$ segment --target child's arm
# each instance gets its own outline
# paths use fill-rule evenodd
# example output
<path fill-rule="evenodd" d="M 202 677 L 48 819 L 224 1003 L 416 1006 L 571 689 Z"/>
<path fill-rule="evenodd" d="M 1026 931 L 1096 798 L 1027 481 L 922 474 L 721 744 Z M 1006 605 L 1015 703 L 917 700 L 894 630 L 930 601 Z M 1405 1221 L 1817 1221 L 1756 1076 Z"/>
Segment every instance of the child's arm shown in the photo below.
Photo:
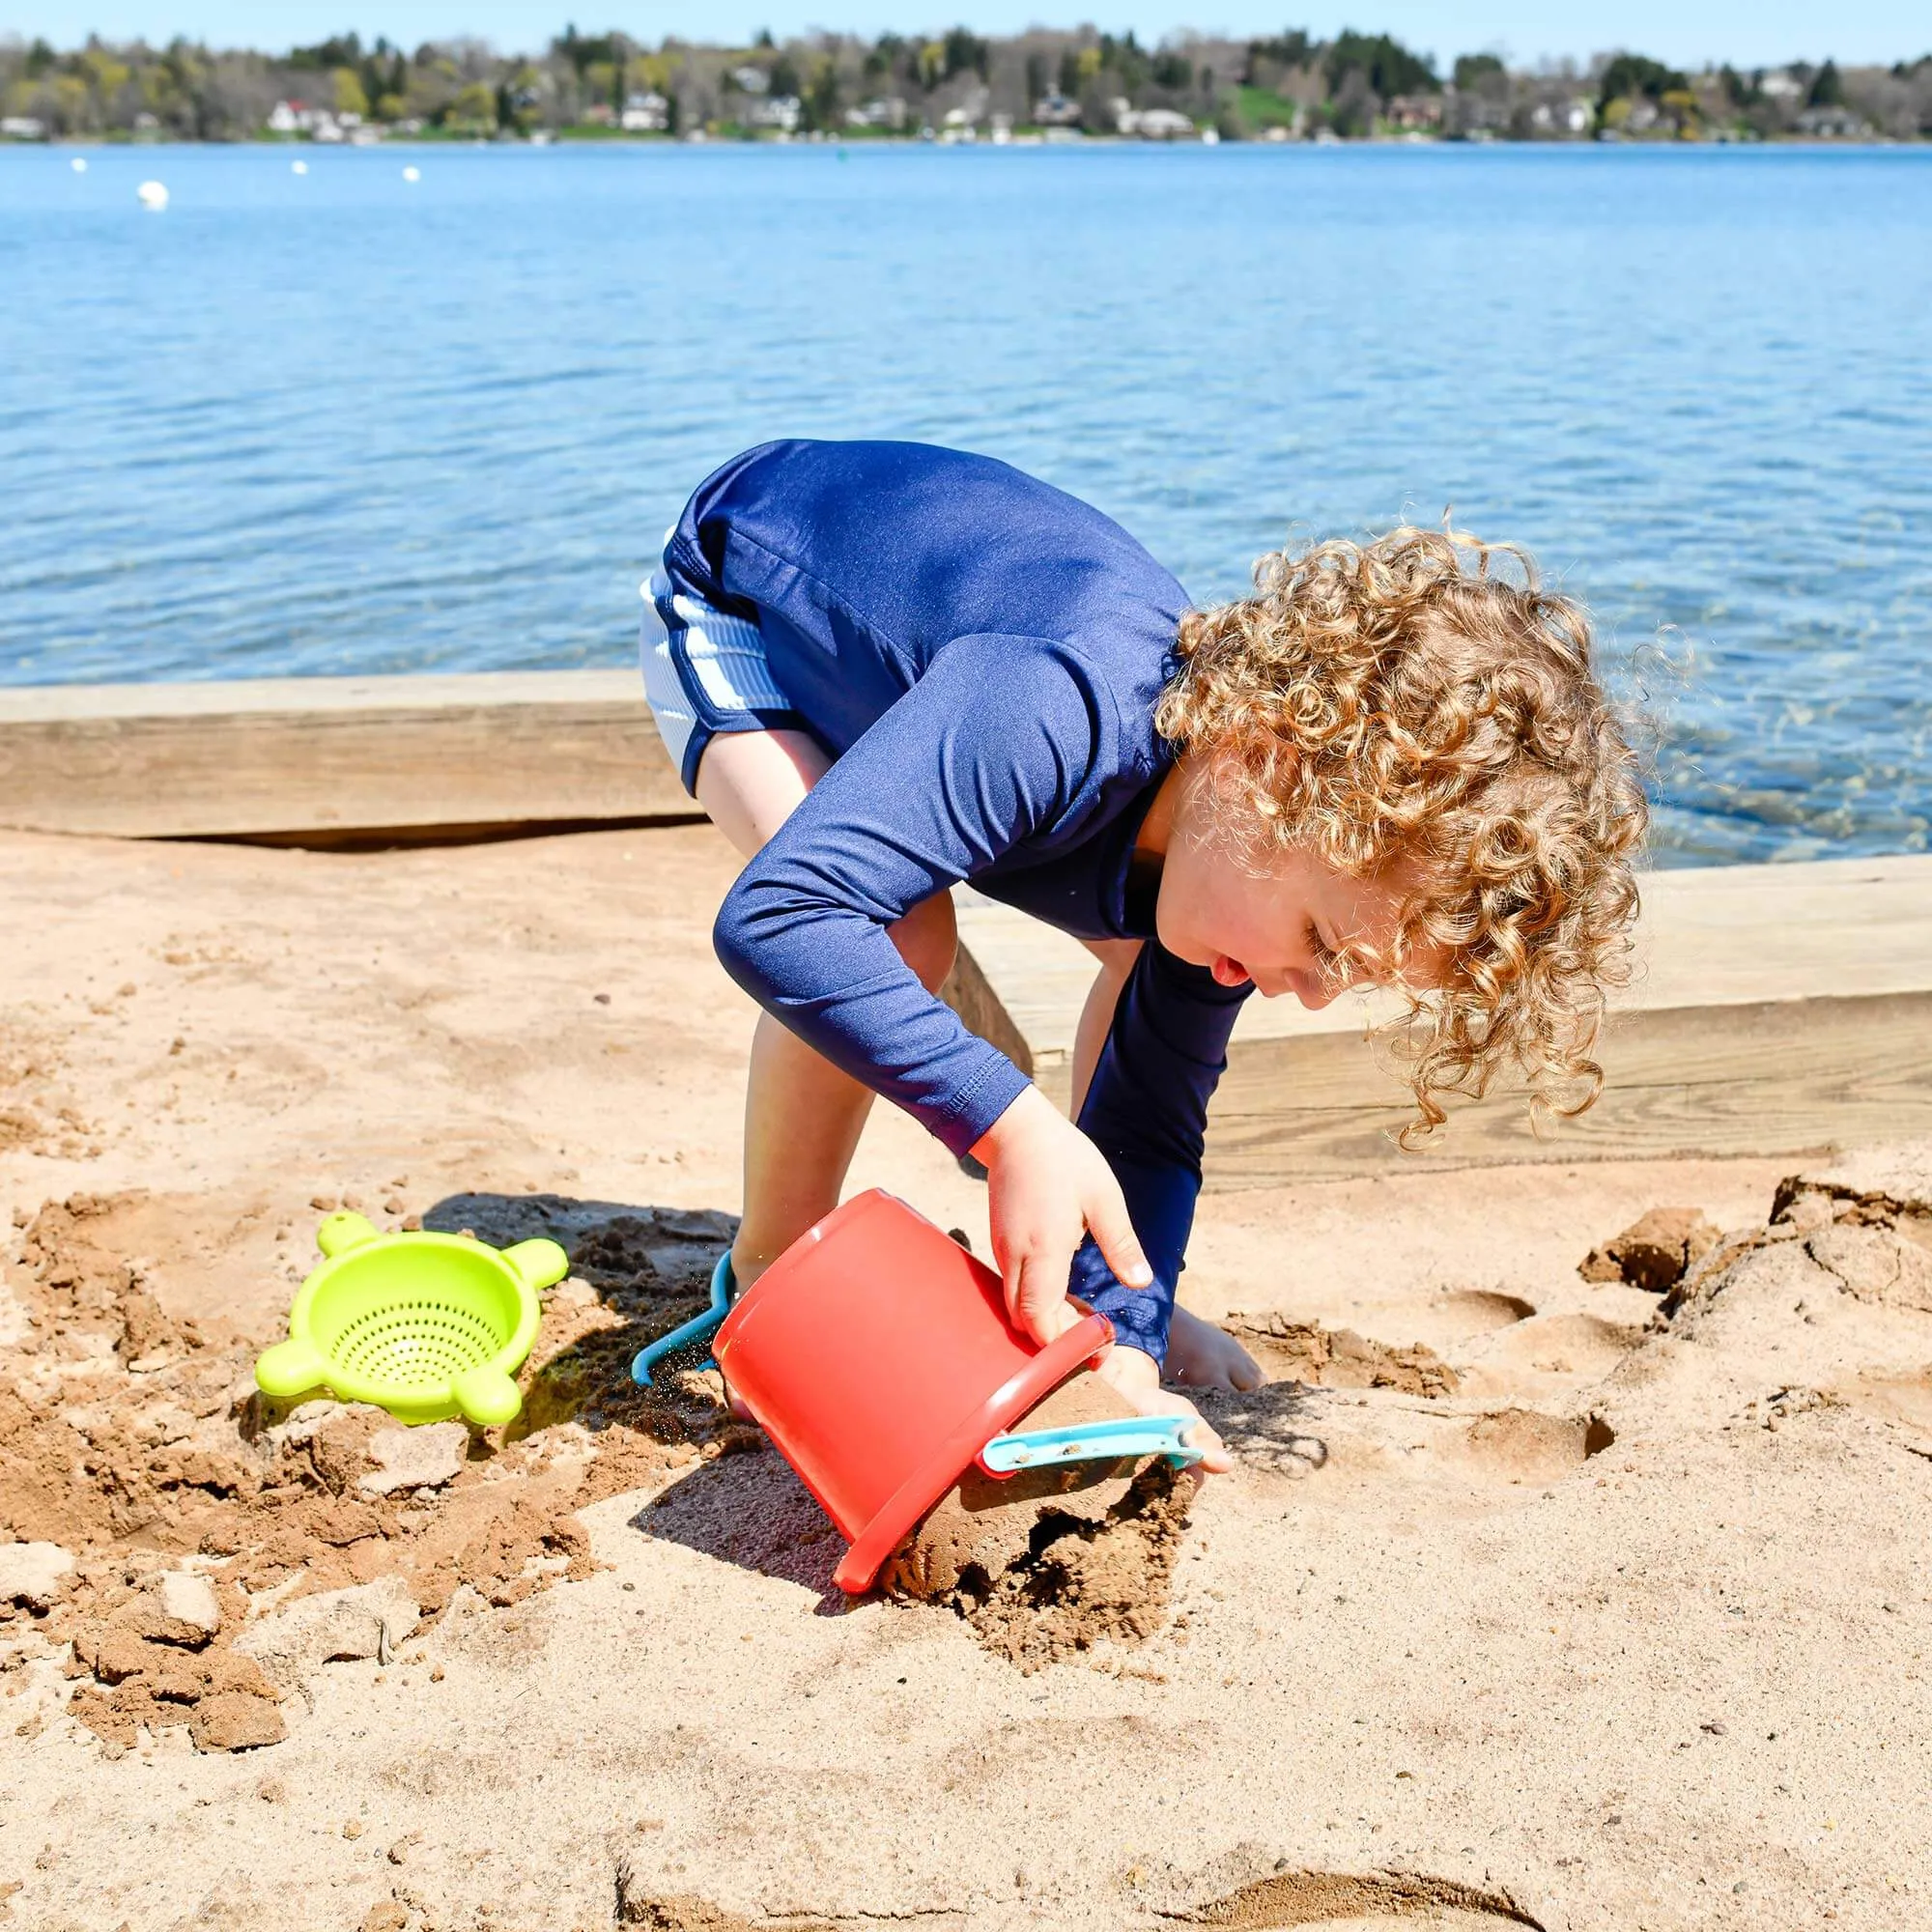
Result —
<path fill-rule="evenodd" d="M 1033 1302 L 1059 1308 L 1083 1229 L 1093 1232 L 1122 1280 L 1151 1280 L 1116 1180 L 1102 1158 L 1001 1052 L 976 1037 L 904 965 L 886 929 L 917 904 L 985 865 L 1023 838 L 1071 828 L 1099 797 L 1100 775 L 1116 772 L 1120 713 L 1106 681 L 1074 648 L 1045 639 L 984 636 L 956 639 L 937 651 L 918 680 L 827 772 L 738 878 L 720 912 L 714 935 L 720 958 L 739 984 L 823 1056 L 912 1113 L 955 1153 L 986 1142 L 994 1156 L 995 1247 L 1008 1257 L 1029 1257 Z M 1007 1275 L 1017 1313 L 1018 1264 Z M 1005 1134 L 987 1138 L 1014 1111 Z"/>
<path fill-rule="evenodd" d="M 1139 1237 L 1154 1273 L 1151 1293 L 1122 1286 L 1108 1266 L 1105 1252 L 1089 1242 L 1074 1260 L 1072 1292 L 1112 1320 L 1121 1343 L 1162 1361 L 1199 1190 L 1208 1106 L 1226 1063 L 1229 1037 L 1253 985 L 1221 986 L 1208 969 L 1187 964 L 1151 940 L 1144 946 L 1120 1000 L 1080 1114 L 1079 1126 L 1102 1153 L 1122 1186 Z"/>

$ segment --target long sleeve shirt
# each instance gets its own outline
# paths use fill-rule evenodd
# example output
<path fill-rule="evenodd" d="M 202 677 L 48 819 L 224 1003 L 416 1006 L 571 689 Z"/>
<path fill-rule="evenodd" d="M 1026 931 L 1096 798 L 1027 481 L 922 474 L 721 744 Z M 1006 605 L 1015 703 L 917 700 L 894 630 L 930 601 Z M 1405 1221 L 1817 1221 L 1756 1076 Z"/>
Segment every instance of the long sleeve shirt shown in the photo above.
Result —
<path fill-rule="evenodd" d="M 1174 756 L 1151 724 L 1186 599 L 1180 585 L 1113 521 L 1068 496 L 991 459 L 913 443 L 784 441 L 747 451 L 705 480 L 687 506 L 665 553 L 671 586 L 755 623 L 773 676 L 835 762 L 731 888 L 714 927 L 719 958 L 740 985 L 823 1056 L 914 1115 L 955 1154 L 973 1147 L 1029 1083 L 1007 1056 L 970 1033 L 902 962 L 886 929 L 924 899 L 960 881 L 1079 937 L 1145 939 L 1078 1121 L 1114 1167 L 1156 1279 L 1151 1291 L 1126 1290 L 1088 1239 L 1075 1261 L 1071 1291 L 1111 1318 L 1121 1340 L 1161 1358 L 1199 1187 L 1206 1113 L 1246 987 L 1230 989 L 1158 946 L 1149 895 L 1128 891 L 1135 838 Z"/>

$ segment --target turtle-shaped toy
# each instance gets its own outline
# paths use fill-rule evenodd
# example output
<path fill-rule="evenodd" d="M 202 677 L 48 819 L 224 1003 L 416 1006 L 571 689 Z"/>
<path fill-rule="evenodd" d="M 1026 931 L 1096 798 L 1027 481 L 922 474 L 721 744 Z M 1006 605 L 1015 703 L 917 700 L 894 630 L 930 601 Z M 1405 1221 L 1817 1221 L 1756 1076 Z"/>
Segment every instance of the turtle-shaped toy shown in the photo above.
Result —
<path fill-rule="evenodd" d="M 519 1412 L 522 1398 L 513 1378 L 533 1346 L 541 1315 L 539 1291 L 564 1278 L 569 1264 L 563 1247 L 546 1237 L 526 1240 L 500 1251 L 468 1236 L 426 1232 L 381 1234 L 360 1214 L 338 1211 L 320 1224 L 316 1242 L 326 1260 L 305 1278 L 290 1310 L 290 1338 L 267 1350 L 256 1362 L 257 1385 L 269 1396 L 287 1401 L 323 1389 L 344 1402 L 373 1404 L 406 1424 L 429 1423 L 460 1415 L 479 1428 L 505 1424 Z"/>

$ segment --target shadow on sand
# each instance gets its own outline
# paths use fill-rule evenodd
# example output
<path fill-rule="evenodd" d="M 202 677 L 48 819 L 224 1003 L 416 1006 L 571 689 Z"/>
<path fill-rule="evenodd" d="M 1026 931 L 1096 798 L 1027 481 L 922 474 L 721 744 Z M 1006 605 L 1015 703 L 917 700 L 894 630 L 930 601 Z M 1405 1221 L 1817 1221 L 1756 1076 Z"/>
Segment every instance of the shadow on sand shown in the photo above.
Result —
<path fill-rule="evenodd" d="M 639 1391 L 628 1382 L 628 1364 L 637 1348 L 703 1309 L 716 1258 L 736 1232 L 736 1217 L 718 1211 L 582 1200 L 552 1194 L 464 1193 L 440 1201 L 423 1216 L 426 1229 L 469 1233 L 496 1246 L 542 1236 L 556 1239 L 571 1256 L 572 1270 L 622 1322 L 579 1339 L 535 1369 L 526 1411 L 530 1419 L 565 1410 L 595 1430 L 617 1399 L 649 1402 L 692 1425 L 679 1433 L 723 1450 L 691 1466 L 632 1520 L 632 1526 L 651 1538 L 678 1544 L 747 1571 L 791 1582 L 814 1593 L 819 1614 L 842 1614 L 847 1601 L 830 1580 L 844 1541 L 789 1467 L 751 1426 L 723 1417 L 717 1377 L 679 1374 L 675 1361 L 657 1377 L 662 1392 Z"/>
<path fill-rule="evenodd" d="M 679 1292 L 695 1277 L 701 1293 L 717 1256 L 736 1233 L 737 1217 L 724 1212 L 578 1199 L 550 1193 L 515 1195 L 481 1192 L 445 1196 L 423 1214 L 424 1228 L 439 1232 L 468 1232 L 497 1247 L 543 1236 L 558 1241 L 571 1256 L 573 1271 L 596 1288 L 607 1305 L 617 1305 L 612 1297 Z"/>
<path fill-rule="evenodd" d="M 1298 1381 L 1283 1379 L 1247 1392 L 1201 1390 L 1189 1392 L 1204 1414 L 1243 1466 L 1297 1476 L 1311 1474 L 1325 1465 L 1329 1454 L 1326 1441 L 1303 1428 L 1327 1392 Z"/>
<path fill-rule="evenodd" d="M 711 1270 L 737 1226 L 724 1212 L 580 1199 L 546 1193 L 517 1195 L 478 1192 L 446 1196 L 425 1213 L 422 1225 L 437 1232 L 468 1232 L 496 1246 L 545 1236 L 566 1247 L 575 1277 L 586 1283 L 615 1321 L 535 1363 L 519 1433 L 569 1416 L 594 1430 L 607 1425 L 611 1409 L 644 1405 L 664 1412 L 651 1433 L 713 1444 L 707 1457 L 676 1479 L 631 1520 L 639 1532 L 813 1592 L 818 1614 L 841 1614 L 848 1602 L 830 1580 L 844 1545 L 838 1531 L 781 1457 L 750 1426 L 724 1418 L 717 1377 L 668 1374 L 661 1391 L 641 1391 L 629 1381 L 628 1363 L 636 1350 L 705 1306 Z M 1328 1445 L 1303 1426 L 1321 1391 L 1285 1380 L 1246 1393 L 1199 1392 L 1201 1409 L 1246 1465 L 1298 1475 L 1321 1468 Z"/>
<path fill-rule="evenodd" d="M 833 1572 L 845 1548 L 843 1539 L 776 1449 L 766 1447 L 724 1456 L 703 1463 L 676 1481 L 632 1520 L 632 1527 L 656 1540 L 674 1543 L 753 1573 L 796 1584 L 816 1595 L 815 1614 L 843 1614 L 848 1601 L 832 1583 Z"/>
<path fill-rule="evenodd" d="M 641 1388 L 631 1379 L 630 1365 L 638 1350 L 709 1305 L 709 1275 L 736 1228 L 735 1217 L 714 1210 L 582 1200 L 552 1194 L 464 1193 L 445 1197 L 423 1214 L 423 1226 L 435 1232 L 467 1233 L 498 1247 L 538 1236 L 552 1237 L 567 1250 L 574 1283 L 548 1300 L 544 1326 L 524 1376 L 524 1407 L 505 1435 L 512 1441 L 568 1420 L 595 1432 L 618 1419 L 662 1442 L 707 1442 L 732 1431 L 714 1375 L 707 1383 L 677 1372 L 699 1367 L 709 1345 L 696 1349 L 690 1362 L 670 1362 L 654 1388 Z"/>

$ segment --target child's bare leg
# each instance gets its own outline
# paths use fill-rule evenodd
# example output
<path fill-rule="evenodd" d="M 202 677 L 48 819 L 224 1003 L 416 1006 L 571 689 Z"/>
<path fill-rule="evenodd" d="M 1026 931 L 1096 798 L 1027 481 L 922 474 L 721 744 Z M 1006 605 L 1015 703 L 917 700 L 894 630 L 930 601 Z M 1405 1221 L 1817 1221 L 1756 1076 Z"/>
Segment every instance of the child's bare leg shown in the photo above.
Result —
<path fill-rule="evenodd" d="M 1162 1378 L 1184 1386 L 1245 1390 L 1260 1387 L 1265 1378 L 1249 1353 L 1228 1332 L 1176 1305 Z M 1083 941 L 1101 965 L 1085 1002 L 1076 1031 L 1072 1066 L 1071 1113 L 1077 1120 L 1122 991 L 1140 952 L 1141 941 Z"/>
<path fill-rule="evenodd" d="M 761 1014 L 754 1034 L 746 1105 L 743 1219 L 732 1251 L 733 1272 L 741 1289 L 750 1286 L 797 1236 L 835 1207 L 873 1096 L 869 1090 L 826 1061 L 770 1015 Z M 808 734 L 790 731 L 722 734 L 705 747 L 697 774 L 697 800 L 748 861 L 767 841 L 828 767 L 826 754 Z M 956 941 L 951 897 L 943 893 L 920 905 L 888 930 L 902 955 L 929 989 L 936 989 L 951 970 Z"/>
<path fill-rule="evenodd" d="M 836 1207 L 874 1094 L 828 1062 L 767 1013 L 760 1016 L 754 1036 L 746 1105 L 743 1219 L 733 1246 L 733 1271 L 741 1288 L 749 1287 L 792 1241 Z M 887 930 L 926 989 L 935 991 L 951 971 L 955 942 L 952 898 L 943 894 L 923 902 Z"/>
<path fill-rule="evenodd" d="M 1086 999 L 1077 1024 L 1071 1065 L 1070 1119 L 1078 1120 L 1101 1050 L 1112 1025 L 1120 996 L 1132 973 L 1143 942 L 1131 940 L 1084 940 L 1083 944 L 1101 965 Z"/>

